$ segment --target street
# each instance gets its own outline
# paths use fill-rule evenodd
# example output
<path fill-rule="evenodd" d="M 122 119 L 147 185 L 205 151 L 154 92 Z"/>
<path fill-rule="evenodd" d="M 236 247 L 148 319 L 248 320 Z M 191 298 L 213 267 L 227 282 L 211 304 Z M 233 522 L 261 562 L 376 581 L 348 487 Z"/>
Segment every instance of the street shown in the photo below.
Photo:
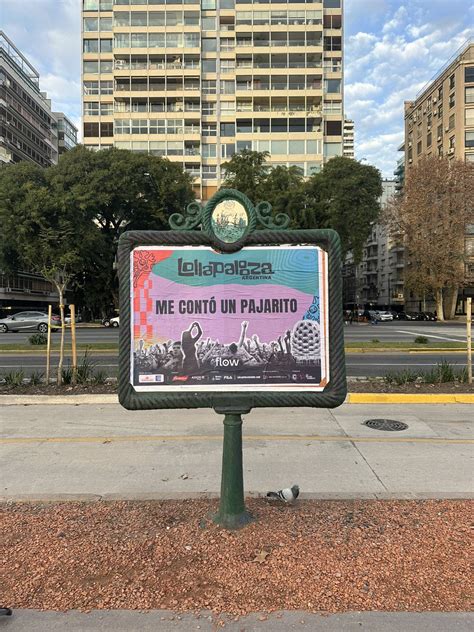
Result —
<path fill-rule="evenodd" d="M 382 341 L 399 341 L 411 343 L 416 336 L 423 335 L 431 339 L 440 341 L 465 342 L 466 338 L 466 324 L 460 321 L 445 323 L 418 321 L 390 321 L 372 325 L 365 323 L 355 323 L 345 326 L 344 332 L 346 342 L 369 341 L 376 338 Z M 77 330 L 77 344 L 113 343 L 118 341 L 119 329 L 114 328 L 79 326 Z M 0 351 L 3 344 L 27 344 L 29 337 L 35 332 L 24 332 L 10 333 L 0 334 Z M 53 342 L 59 342 L 60 332 L 52 333 Z M 70 341 L 70 330 L 67 330 L 66 339 Z"/>
<path fill-rule="evenodd" d="M 451 352 L 447 350 L 441 353 L 421 347 L 421 353 L 394 350 L 381 352 L 369 351 L 362 353 L 348 353 L 346 357 L 347 377 L 381 377 L 389 372 L 400 371 L 406 368 L 416 371 L 428 371 L 443 360 L 459 367 L 465 367 L 465 355 L 461 352 Z M 466 337 L 465 328 L 461 323 L 400 322 L 394 321 L 375 325 L 359 324 L 347 325 L 344 330 L 346 343 L 369 342 L 375 339 L 381 342 L 398 342 L 405 343 L 409 346 L 416 346 L 413 339 L 422 335 L 429 339 L 431 345 L 447 342 L 465 344 Z M 0 353 L 0 374 L 20 369 L 24 370 L 26 377 L 34 371 L 44 371 L 45 363 L 44 354 L 32 347 L 31 355 L 27 350 L 17 351 L 13 350 Z M 110 329 L 102 327 L 82 327 L 77 330 L 77 343 L 94 345 L 106 343 L 110 345 L 118 344 L 118 329 Z M 118 359 L 116 349 L 102 351 L 98 350 L 89 352 L 97 369 L 103 370 L 110 376 L 117 375 Z M 3 345 L 26 345 L 31 333 L 8 333 L 0 335 L 0 352 Z M 57 364 L 57 351 L 52 355 L 52 371 Z M 59 342 L 59 333 L 54 333 L 53 342 Z M 66 366 L 69 361 L 70 352 L 67 348 Z M 70 345 L 70 330 L 65 341 Z M 79 352 L 79 362 L 84 352 Z"/>

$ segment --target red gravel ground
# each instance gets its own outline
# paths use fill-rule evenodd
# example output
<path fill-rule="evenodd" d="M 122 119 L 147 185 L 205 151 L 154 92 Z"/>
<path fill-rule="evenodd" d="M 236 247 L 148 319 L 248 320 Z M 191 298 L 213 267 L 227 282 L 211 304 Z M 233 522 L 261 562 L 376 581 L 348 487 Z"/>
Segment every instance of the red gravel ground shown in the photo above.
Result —
<path fill-rule="evenodd" d="M 469 610 L 473 587 L 469 572 L 470 502 L 462 501 L 300 501 L 295 507 L 275 505 L 259 499 L 248 501 L 248 507 L 258 520 L 238 532 L 228 532 L 212 524 L 205 516 L 217 508 L 214 501 L 113 502 L 38 504 L 6 504 L 0 507 L 2 541 L 0 575 L 1 603 L 14 608 L 65 609 L 165 608 L 179 611 L 204 609 L 237 615 L 251 612 L 300 609 L 317 612 L 364 610 L 416 611 L 421 610 L 448 611 Z"/>

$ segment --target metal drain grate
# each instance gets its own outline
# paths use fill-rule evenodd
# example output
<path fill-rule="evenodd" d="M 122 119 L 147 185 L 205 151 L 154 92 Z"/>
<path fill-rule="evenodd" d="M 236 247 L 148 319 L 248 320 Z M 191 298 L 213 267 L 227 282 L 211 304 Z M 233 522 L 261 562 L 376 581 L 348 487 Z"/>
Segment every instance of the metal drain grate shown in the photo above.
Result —
<path fill-rule="evenodd" d="M 362 423 L 370 428 L 378 430 L 387 431 L 402 431 L 407 429 L 408 425 L 402 422 L 394 420 L 388 419 L 369 419 Z"/>

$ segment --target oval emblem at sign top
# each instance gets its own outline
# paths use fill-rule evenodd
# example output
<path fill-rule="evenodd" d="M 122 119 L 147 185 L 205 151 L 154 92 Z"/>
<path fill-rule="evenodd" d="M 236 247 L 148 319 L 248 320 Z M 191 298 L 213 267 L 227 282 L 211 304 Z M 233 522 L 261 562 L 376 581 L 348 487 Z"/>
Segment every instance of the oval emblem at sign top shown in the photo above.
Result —
<path fill-rule="evenodd" d="M 235 243 L 244 236 L 248 226 L 248 216 L 245 208 L 239 201 L 232 199 L 228 199 L 220 202 L 216 205 L 212 213 L 211 219 L 213 232 L 219 240 L 225 243 Z"/>

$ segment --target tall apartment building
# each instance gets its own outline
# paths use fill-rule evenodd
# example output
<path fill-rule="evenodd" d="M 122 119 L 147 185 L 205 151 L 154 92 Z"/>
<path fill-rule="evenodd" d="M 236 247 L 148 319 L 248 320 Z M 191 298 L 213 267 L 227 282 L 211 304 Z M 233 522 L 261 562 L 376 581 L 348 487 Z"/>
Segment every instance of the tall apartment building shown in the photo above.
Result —
<path fill-rule="evenodd" d="M 94 150 L 113 146 L 163 156 L 180 163 L 194 177 L 198 196 L 207 200 L 220 185 L 222 177 L 221 165 L 235 153 L 247 149 L 270 152 L 272 164 L 298 165 L 307 176 L 320 169 L 324 161 L 343 152 L 342 57 L 342 0 L 276 2 L 267 0 L 83 0 L 82 24 L 83 34 L 83 143 Z"/>
<path fill-rule="evenodd" d="M 405 102 L 405 168 L 415 165 L 422 155 L 448 156 L 462 160 L 474 161 L 474 43 L 470 39 L 431 81 L 419 92 L 414 101 Z"/>
<path fill-rule="evenodd" d="M 39 73 L 6 35 L 0 30 L 0 163 L 17 162 L 24 160 L 30 161 L 46 168 L 57 160 L 57 149 L 55 145 L 53 127 L 54 121 L 51 110 L 51 104 L 44 93 L 39 90 Z"/>
<path fill-rule="evenodd" d="M 354 121 L 349 119 L 345 118 L 343 128 L 343 156 L 348 158 L 355 159 L 354 134 Z"/>
<path fill-rule="evenodd" d="M 423 155 L 446 156 L 470 162 L 474 162 L 474 43 L 471 38 L 457 52 L 440 71 L 418 94 L 415 100 L 405 103 L 405 170 L 415 165 Z M 467 286 L 460 292 L 458 310 L 463 312 L 466 296 L 474 296 L 474 224 L 469 224 L 466 229 L 465 243 L 466 273 Z"/>

